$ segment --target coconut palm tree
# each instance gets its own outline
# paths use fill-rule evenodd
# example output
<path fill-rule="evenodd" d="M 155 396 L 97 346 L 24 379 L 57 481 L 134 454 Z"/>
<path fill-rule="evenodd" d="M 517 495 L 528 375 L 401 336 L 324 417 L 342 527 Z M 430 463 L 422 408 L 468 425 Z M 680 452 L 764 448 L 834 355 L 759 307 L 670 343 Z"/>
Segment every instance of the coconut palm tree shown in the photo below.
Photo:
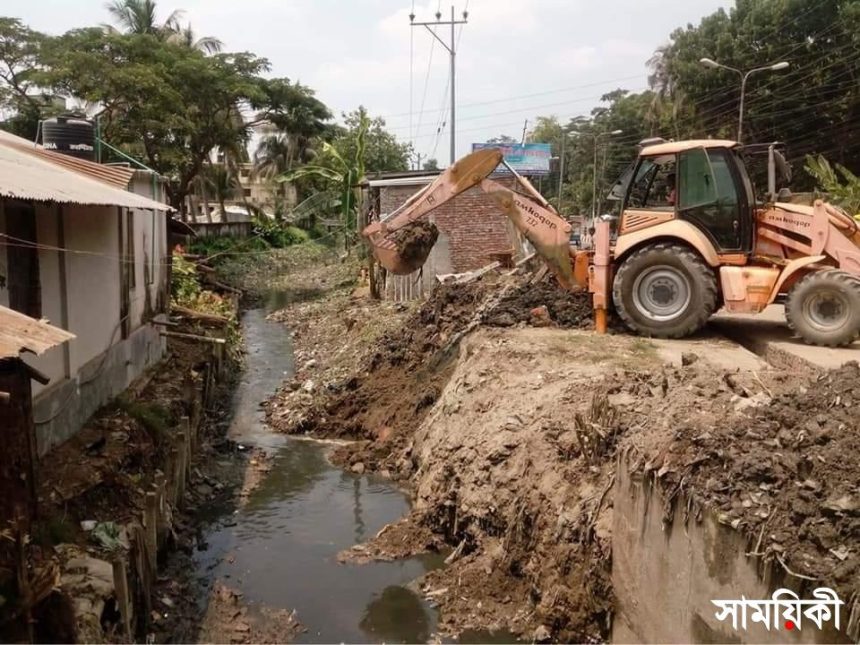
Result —
<path fill-rule="evenodd" d="M 352 149 L 354 154 L 350 157 L 343 156 L 331 143 L 323 142 L 320 159 L 313 164 L 307 164 L 280 176 L 275 180 L 281 182 L 292 182 L 305 177 L 318 177 L 328 182 L 331 187 L 339 193 L 342 223 L 345 233 L 345 243 L 349 252 L 349 234 L 356 230 L 358 212 L 360 208 L 362 195 L 360 185 L 365 175 L 365 158 L 367 134 L 371 121 L 363 110 L 359 115 L 359 123 L 353 135 Z"/>
<path fill-rule="evenodd" d="M 168 41 L 178 44 L 184 45 L 190 48 L 196 49 L 208 54 L 213 54 L 221 52 L 223 48 L 223 42 L 217 38 L 209 36 L 197 37 L 190 23 L 168 36 Z"/>
<path fill-rule="evenodd" d="M 221 211 L 222 222 L 226 221 L 226 201 L 230 200 L 243 194 L 242 187 L 235 172 L 230 167 L 227 163 L 209 165 L 206 169 L 205 174 L 205 180 L 208 187 L 218 203 Z"/>
<path fill-rule="evenodd" d="M 180 9 L 173 11 L 164 22 L 159 22 L 157 18 L 156 2 L 152 0 L 113 0 L 105 5 L 114 20 L 126 33 L 163 35 L 179 31 L 179 20 L 183 13 Z"/>
<path fill-rule="evenodd" d="M 113 19 L 125 33 L 154 35 L 167 41 L 188 46 L 210 54 L 220 52 L 223 46 L 222 42 L 216 38 L 210 37 L 197 38 L 190 24 L 183 27 L 180 20 L 184 12 L 180 10 L 174 10 L 162 23 L 157 16 L 157 5 L 155 0 L 113 0 L 107 3 L 106 7 Z M 117 31 L 112 25 L 104 25 L 108 30 Z"/>

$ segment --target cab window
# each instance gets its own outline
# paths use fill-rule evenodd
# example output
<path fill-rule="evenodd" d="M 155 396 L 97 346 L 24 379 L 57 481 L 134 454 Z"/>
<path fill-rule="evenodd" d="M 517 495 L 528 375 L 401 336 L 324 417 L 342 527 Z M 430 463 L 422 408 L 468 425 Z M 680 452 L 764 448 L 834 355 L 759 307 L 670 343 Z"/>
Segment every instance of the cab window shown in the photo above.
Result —
<path fill-rule="evenodd" d="M 676 199 L 676 182 L 674 157 L 670 155 L 660 157 L 644 158 L 640 164 L 630 188 L 628 203 L 628 208 L 650 210 L 674 210 Z"/>

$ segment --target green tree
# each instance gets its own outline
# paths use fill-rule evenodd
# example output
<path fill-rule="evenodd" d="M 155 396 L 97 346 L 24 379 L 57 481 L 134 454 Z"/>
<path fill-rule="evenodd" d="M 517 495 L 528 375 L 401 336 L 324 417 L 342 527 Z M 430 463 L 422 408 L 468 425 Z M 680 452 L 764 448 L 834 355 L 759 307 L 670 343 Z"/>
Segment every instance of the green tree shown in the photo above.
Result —
<path fill-rule="evenodd" d="M 806 171 L 815 179 L 817 187 L 828 194 L 828 199 L 860 220 L 860 178 L 841 164 L 832 164 L 820 154 L 817 158 L 810 155 L 806 159 Z"/>
<path fill-rule="evenodd" d="M 699 62 L 704 56 L 742 71 L 787 60 L 791 66 L 785 71 L 756 73 L 747 83 L 744 120 L 745 143 L 780 141 L 787 143 L 789 160 L 800 165 L 808 153 L 822 153 L 835 162 L 856 168 L 860 162 L 860 128 L 856 119 L 860 113 L 860 65 L 857 52 L 860 29 L 860 4 L 853 0 L 738 0 L 730 11 L 718 10 L 698 23 L 672 32 L 669 44 L 660 53 L 659 74 L 653 65 L 655 92 L 667 86 L 673 94 L 680 94 L 681 105 L 668 131 L 686 138 L 708 136 L 734 138 L 737 132 L 740 78 L 732 72 L 704 68 Z M 795 188 L 811 187 L 813 181 L 807 173 L 795 178 Z"/>
<path fill-rule="evenodd" d="M 242 187 L 235 172 L 226 163 L 208 165 L 205 170 L 203 175 L 207 186 L 215 198 L 219 205 L 222 219 L 221 222 L 226 221 L 226 202 L 243 195 Z"/>
<path fill-rule="evenodd" d="M 29 139 L 35 138 L 44 102 L 43 97 L 38 93 L 34 80 L 40 66 L 40 52 L 46 36 L 29 28 L 15 18 L 0 17 L 0 110 L 9 113 L 9 118 L 0 124 L 2 128 Z"/>
<path fill-rule="evenodd" d="M 345 130 L 334 139 L 333 145 L 344 159 L 356 159 L 360 140 L 365 148 L 362 156 L 367 172 L 401 171 L 409 169 L 409 161 L 412 151 L 410 144 L 399 143 L 394 135 L 385 130 L 385 120 L 379 117 L 371 118 L 364 107 L 360 106 L 357 110 L 343 115 Z"/>
<path fill-rule="evenodd" d="M 242 104 L 263 104 L 266 99 L 259 74 L 269 68 L 267 61 L 248 53 L 225 53 L 209 56 L 200 51 L 166 41 L 152 34 L 116 34 L 97 29 L 87 29 L 72 32 L 53 40 L 43 50 L 46 70 L 39 81 L 65 95 L 98 104 L 104 139 L 119 145 L 171 180 L 167 187 L 171 205 L 184 212 L 184 202 L 205 162 L 214 150 L 243 148 L 250 134 L 240 112 Z"/>
<path fill-rule="evenodd" d="M 313 164 L 307 164 L 277 179 L 284 182 L 300 180 L 310 176 L 321 178 L 339 193 L 340 215 L 345 236 L 345 243 L 348 251 L 352 235 L 357 231 L 357 217 L 361 204 L 361 185 L 366 173 L 365 157 L 367 150 L 368 133 L 371 127 L 371 121 L 364 110 L 360 109 L 356 126 L 350 130 L 353 140 L 349 145 L 345 145 L 342 136 L 338 140 L 351 156 L 347 156 L 336 145 L 326 142 L 322 143 L 322 149 L 319 159 Z"/>
<path fill-rule="evenodd" d="M 428 171 L 438 171 L 439 169 L 438 163 L 437 159 L 433 158 L 428 158 L 423 164 L 423 170 Z"/>
<path fill-rule="evenodd" d="M 255 154 L 255 175 L 269 181 L 293 169 L 297 164 L 312 162 L 321 141 L 331 138 L 335 130 L 329 122 L 332 116 L 328 108 L 314 96 L 313 90 L 298 83 L 293 83 L 285 78 L 275 78 L 262 85 L 265 98 L 263 109 L 256 115 L 255 122 L 267 124 L 270 133 L 261 141 Z M 276 206 L 276 213 L 282 215 L 286 209 L 286 184 L 281 183 L 278 190 L 279 202 Z M 309 178 L 297 183 L 297 192 L 302 193 L 313 187 L 313 181 Z"/>

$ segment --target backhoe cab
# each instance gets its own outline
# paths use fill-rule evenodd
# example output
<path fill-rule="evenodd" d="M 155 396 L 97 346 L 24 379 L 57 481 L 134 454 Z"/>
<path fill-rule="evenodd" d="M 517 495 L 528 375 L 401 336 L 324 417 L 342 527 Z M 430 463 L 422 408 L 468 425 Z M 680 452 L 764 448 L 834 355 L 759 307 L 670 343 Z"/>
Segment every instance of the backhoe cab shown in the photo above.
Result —
<path fill-rule="evenodd" d="M 674 142 L 653 142 L 643 146 L 634 167 L 613 189 L 612 197 L 623 202 L 615 236 L 610 234 L 610 221 L 597 221 L 593 249 L 570 254 L 570 226 L 527 180 L 508 167 L 518 183 L 515 191 L 487 178 L 500 163 L 506 165 L 499 150 L 485 149 L 462 158 L 395 212 L 368 226 L 363 233 L 380 265 L 395 273 L 409 273 L 422 266 L 436 237 L 417 250 L 403 242 L 421 237 L 405 234 L 421 217 L 476 184 L 488 193 L 532 245 L 565 288 L 587 287 L 593 296 L 597 331 L 605 332 L 607 312 L 611 305 L 630 329 L 645 336 L 680 338 L 698 331 L 720 306 L 731 312 L 756 313 L 775 301 L 785 302 L 788 323 L 806 342 L 832 346 L 850 343 L 860 334 L 860 233 L 857 222 L 840 210 L 820 200 L 809 206 L 775 201 L 775 149 L 769 146 L 768 203 L 758 206 L 738 143 L 729 140 L 697 140 Z"/>

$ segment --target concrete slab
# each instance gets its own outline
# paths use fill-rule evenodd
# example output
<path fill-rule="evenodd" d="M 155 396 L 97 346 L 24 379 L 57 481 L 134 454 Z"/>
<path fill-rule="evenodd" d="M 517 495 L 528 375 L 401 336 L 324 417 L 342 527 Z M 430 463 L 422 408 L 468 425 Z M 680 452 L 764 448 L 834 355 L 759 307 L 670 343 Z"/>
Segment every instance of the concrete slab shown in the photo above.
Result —
<path fill-rule="evenodd" d="M 686 353 L 692 353 L 697 355 L 701 361 L 708 363 L 712 366 L 719 369 L 747 371 L 751 372 L 767 370 L 770 366 L 765 360 L 751 351 L 735 342 L 714 334 L 706 334 L 705 336 L 678 340 L 650 339 L 655 347 L 661 360 L 667 363 L 680 366 L 682 362 L 682 355 Z"/>
<path fill-rule="evenodd" d="M 710 327 L 714 330 L 766 357 L 772 362 L 782 356 L 786 362 L 801 361 L 820 369 L 830 369 L 837 368 L 849 361 L 860 361 L 860 341 L 843 348 L 831 348 L 812 346 L 793 336 L 785 321 L 783 305 L 772 305 L 759 315 L 718 313 L 711 320 Z"/>

